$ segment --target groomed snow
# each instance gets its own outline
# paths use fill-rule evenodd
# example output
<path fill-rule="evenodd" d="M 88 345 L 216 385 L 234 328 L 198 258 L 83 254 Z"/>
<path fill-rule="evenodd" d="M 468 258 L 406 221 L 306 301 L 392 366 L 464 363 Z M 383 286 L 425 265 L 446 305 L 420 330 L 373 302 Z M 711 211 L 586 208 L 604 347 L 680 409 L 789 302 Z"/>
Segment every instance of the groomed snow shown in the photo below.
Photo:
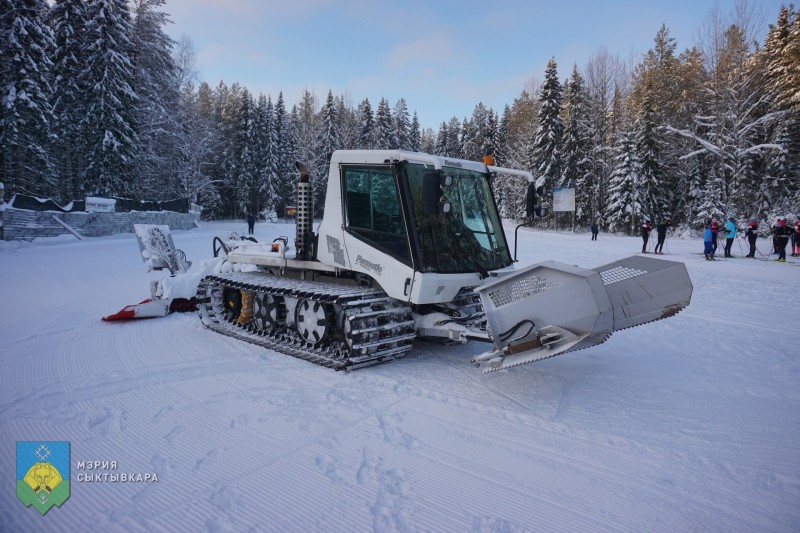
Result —
<path fill-rule="evenodd" d="M 800 370 L 797 305 L 800 265 L 739 258 L 706 263 L 700 240 L 668 239 L 666 259 L 686 262 L 695 289 L 691 305 L 674 318 L 617 333 L 601 346 L 485 376 L 468 361 L 487 347 L 479 342 L 450 348 L 421 342 L 403 360 L 342 374 L 213 333 L 203 327 L 194 312 L 129 323 L 102 323 L 100 318 L 149 296 L 149 282 L 162 274 L 146 272 L 133 233 L 78 241 L 70 236 L 0 246 L 0 531 L 487 531 L 800 531 Z M 31 440 L 65 440 L 71 443 L 71 498 L 42 517 L 15 496 L 15 442 Z M 641 239 L 603 235 L 593 243 L 587 233 L 520 231 L 520 265 L 551 259 L 587 267 L 600 265 L 640 251 Z M 211 256 L 212 236 L 247 230 L 243 222 L 204 223 L 201 230 L 173 232 L 174 241 L 196 265 Z M 77 482 L 78 473 L 156 473 L 159 482 Z M 294 233 L 293 225 L 257 224 L 256 237 L 264 241 Z M 78 470 L 77 461 L 118 461 L 117 471 Z M 744 255 L 737 241 L 734 255 Z"/>

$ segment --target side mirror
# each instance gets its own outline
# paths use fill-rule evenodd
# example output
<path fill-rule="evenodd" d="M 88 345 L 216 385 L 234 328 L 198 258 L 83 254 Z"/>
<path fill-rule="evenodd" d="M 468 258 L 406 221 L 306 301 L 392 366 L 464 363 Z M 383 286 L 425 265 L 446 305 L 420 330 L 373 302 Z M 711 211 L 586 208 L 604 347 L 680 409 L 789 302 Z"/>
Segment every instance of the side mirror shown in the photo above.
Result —
<path fill-rule="evenodd" d="M 428 172 L 423 175 L 423 212 L 428 215 L 433 215 L 442 213 L 446 214 L 451 211 L 451 203 L 442 199 L 442 186 L 450 186 L 453 182 L 453 176 L 449 175 L 440 175 L 435 172 Z"/>
<path fill-rule="evenodd" d="M 536 188 L 534 183 L 530 182 L 527 187 L 526 202 L 526 214 L 527 218 L 532 218 L 536 211 Z"/>
<path fill-rule="evenodd" d="M 428 215 L 433 215 L 439 212 L 440 186 L 439 175 L 435 172 L 428 172 L 423 175 L 422 202 L 423 212 Z"/>

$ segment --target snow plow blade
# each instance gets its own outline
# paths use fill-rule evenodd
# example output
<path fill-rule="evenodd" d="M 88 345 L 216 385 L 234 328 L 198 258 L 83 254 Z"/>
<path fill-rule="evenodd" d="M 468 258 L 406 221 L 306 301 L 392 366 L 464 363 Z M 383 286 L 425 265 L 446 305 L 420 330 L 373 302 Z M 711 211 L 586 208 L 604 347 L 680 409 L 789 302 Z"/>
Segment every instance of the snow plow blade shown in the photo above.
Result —
<path fill-rule="evenodd" d="M 473 363 L 485 366 L 485 373 L 505 369 L 597 345 L 605 341 L 613 332 L 675 315 L 690 303 L 693 287 L 684 263 L 639 256 L 633 256 L 591 270 L 552 261 L 543 262 L 498 279 L 475 289 L 480 294 L 495 349 L 473 359 Z"/>
<path fill-rule="evenodd" d="M 127 306 L 116 313 L 103 317 L 101 321 L 121 321 L 148 318 L 156 318 L 165 316 L 169 313 L 170 307 L 170 300 L 158 300 L 146 299 L 137 304 Z"/>

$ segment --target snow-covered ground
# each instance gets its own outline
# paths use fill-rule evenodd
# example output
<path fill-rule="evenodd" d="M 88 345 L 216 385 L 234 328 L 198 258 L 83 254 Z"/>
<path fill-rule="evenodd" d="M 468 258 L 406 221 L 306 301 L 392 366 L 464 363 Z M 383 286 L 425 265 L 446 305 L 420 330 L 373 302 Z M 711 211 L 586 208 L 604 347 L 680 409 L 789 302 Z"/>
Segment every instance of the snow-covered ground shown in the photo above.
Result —
<path fill-rule="evenodd" d="M 71 236 L 20 243 L 0 243 L 0 525 L 0 531 L 480 531 L 800 531 L 800 362 L 798 346 L 798 296 L 800 264 L 746 259 L 704 261 L 701 241 L 669 238 L 665 258 L 686 263 L 694 285 L 693 303 L 674 318 L 617 333 L 601 346 L 485 376 L 468 361 L 487 347 L 476 342 L 454 348 L 419 342 L 405 359 L 348 373 L 339 373 L 213 333 L 203 327 L 194 312 L 132 323 L 103 323 L 98 319 L 149 296 L 149 282 L 160 274 L 146 272 L 133 234 L 77 241 Z M 42 517 L 15 497 L 15 442 L 60 439 L 71 442 L 71 498 Z M 532 231 L 520 230 L 520 265 L 551 259 L 591 268 L 639 251 L 641 239 L 602 235 L 596 243 L 583 234 Z M 242 222 L 205 223 L 200 230 L 172 232 L 176 243 L 195 263 L 211 256 L 212 236 L 246 229 Z M 158 482 L 78 482 L 78 461 L 117 461 L 118 470 L 98 473 L 156 474 Z M 257 224 L 256 236 L 262 240 L 293 234 L 293 226 Z M 744 255 L 737 241 L 733 253 Z"/>

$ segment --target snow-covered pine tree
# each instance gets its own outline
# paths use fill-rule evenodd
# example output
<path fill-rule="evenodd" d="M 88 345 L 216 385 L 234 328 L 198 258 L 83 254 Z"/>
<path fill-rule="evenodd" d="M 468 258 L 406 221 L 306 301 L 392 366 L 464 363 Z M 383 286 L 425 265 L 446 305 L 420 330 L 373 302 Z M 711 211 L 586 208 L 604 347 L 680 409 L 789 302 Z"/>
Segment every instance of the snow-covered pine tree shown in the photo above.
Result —
<path fill-rule="evenodd" d="M 319 148 L 326 156 L 336 150 L 340 145 L 340 129 L 339 118 L 337 114 L 337 108 L 335 100 L 331 91 L 329 90 L 326 100 L 320 111 L 320 134 L 318 144 Z"/>
<path fill-rule="evenodd" d="M 214 109 L 215 119 L 220 146 L 217 152 L 213 171 L 222 202 L 221 210 L 227 218 L 240 218 L 243 214 L 238 206 L 238 163 L 237 138 L 239 130 L 239 116 L 241 108 L 241 95 L 244 89 L 237 83 L 233 83 L 229 88 L 224 82 L 220 82 L 215 91 L 215 105 Z"/>
<path fill-rule="evenodd" d="M 447 135 L 445 153 L 444 155 L 451 157 L 459 157 L 462 152 L 461 139 L 462 124 L 457 117 L 452 117 L 448 123 L 447 130 Z"/>
<path fill-rule="evenodd" d="M 495 156 L 503 166 L 531 170 L 535 178 L 538 177 L 531 157 L 533 152 L 532 148 L 537 128 L 540 103 L 532 97 L 528 91 L 523 90 L 510 107 L 505 107 L 502 121 L 505 132 L 505 147 L 501 147 Z M 526 203 L 528 183 L 518 177 L 499 175 L 494 185 L 501 216 L 522 221 L 526 216 Z M 538 206 L 542 205 L 542 198 L 538 197 Z"/>
<path fill-rule="evenodd" d="M 84 191 L 89 195 L 133 197 L 138 195 L 134 188 L 134 159 L 137 142 L 134 108 L 138 100 L 133 88 L 133 68 L 130 57 L 131 49 L 131 21 L 127 0 L 95 0 L 88 5 L 86 29 L 86 43 L 87 63 L 80 75 L 79 85 L 85 88 L 88 107 L 82 122 L 82 128 L 88 149 Z"/>
<path fill-rule="evenodd" d="M 562 175 L 557 186 L 572 184 L 576 190 L 576 211 L 575 215 L 576 221 L 580 224 L 590 223 L 594 219 L 593 212 L 593 202 L 595 191 L 593 168 L 593 159 L 592 132 L 589 125 L 589 118 L 586 103 L 586 91 L 582 77 L 574 64 L 573 71 L 565 89 L 564 105 L 565 123 L 563 145 L 563 160 Z"/>
<path fill-rule="evenodd" d="M 256 150 L 258 155 L 257 166 L 259 186 L 259 210 L 268 220 L 275 221 L 279 207 L 282 203 L 278 195 L 279 183 L 277 164 L 276 148 L 278 143 L 275 122 L 274 108 L 270 97 L 266 97 L 263 95 L 259 95 L 256 112 L 257 116 Z"/>
<path fill-rule="evenodd" d="M 622 99 L 629 76 L 624 62 L 617 56 L 611 54 L 604 48 L 600 48 L 590 59 L 585 68 L 587 93 L 587 104 L 590 128 L 593 133 L 592 143 L 593 147 L 592 159 L 594 164 L 593 171 L 595 181 L 593 216 L 600 219 L 599 224 L 605 226 L 604 211 L 608 200 L 607 195 L 611 173 L 614 167 L 614 145 L 617 134 L 617 123 L 621 121 Z"/>
<path fill-rule="evenodd" d="M 636 143 L 632 132 L 622 130 L 617 135 L 617 140 L 614 147 L 613 170 L 610 178 L 605 217 L 610 231 L 625 231 L 631 234 L 635 234 L 642 212 L 642 205 L 640 199 L 639 177 L 638 173 L 640 166 L 637 156 Z"/>
<path fill-rule="evenodd" d="M 646 211 L 655 217 L 670 212 L 674 209 L 674 192 L 680 180 L 678 175 L 679 157 L 684 153 L 673 149 L 670 144 L 662 141 L 664 136 L 663 125 L 678 123 L 682 104 L 681 81 L 681 64 L 675 53 L 677 42 L 670 34 L 666 25 L 662 25 L 656 34 L 653 47 L 647 51 L 642 61 L 633 71 L 631 97 L 636 121 L 636 140 L 641 164 L 642 196 Z"/>
<path fill-rule="evenodd" d="M 409 149 L 412 151 L 419 152 L 421 144 L 421 136 L 420 125 L 416 111 L 414 111 L 412 118 L 410 131 L 409 132 Z"/>
<path fill-rule="evenodd" d="M 366 98 L 358 105 L 358 112 L 360 127 L 357 145 L 358 149 L 371 149 L 374 145 L 375 134 L 374 129 L 374 119 L 371 105 L 368 98 Z"/>
<path fill-rule="evenodd" d="M 637 153 L 640 199 L 643 214 L 653 217 L 658 217 L 670 209 L 670 203 L 666 196 L 661 167 L 661 147 L 658 139 L 656 117 L 651 100 L 651 93 L 645 89 L 634 125 L 635 129 L 634 133 Z"/>
<path fill-rule="evenodd" d="M 769 156 L 768 152 L 780 150 L 781 146 L 770 143 L 764 133 L 780 118 L 780 112 L 772 111 L 770 98 L 757 81 L 757 74 L 742 63 L 734 66 L 732 71 L 724 73 L 725 83 L 721 82 L 722 73 L 716 75 L 707 91 L 711 98 L 710 108 L 706 112 L 695 117 L 696 127 L 692 129 L 680 129 L 669 126 L 667 130 L 681 135 L 696 142 L 699 148 L 683 156 L 688 157 L 704 154 L 711 156 L 715 179 L 720 187 L 719 193 L 721 205 L 726 206 L 725 213 L 749 213 L 753 208 L 753 192 L 759 188 L 757 184 L 760 179 L 756 174 L 756 159 Z M 741 33 L 733 26 L 726 35 L 732 39 L 741 39 Z"/>
<path fill-rule="evenodd" d="M 552 201 L 551 191 L 561 176 L 561 146 L 563 131 L 563 123 L 561 118 L 562 88 L 557 75 L 557 65 L 555 59 L 551 58 L 548 62 L 545 72 L 545 80 L 540 89 L 539 101 L 538 126 L 533 143 L 530 157 L 534 167 L 534 173 L 537 177 L 537 187 L 543 187 L 547 192 L 541 200 L 543 206 L 549 207 Z"/>
<path fill-rule="evenodd" d="M 411 127 L 407 104 L 405 98 L 400 98 L 396 103 L 392 115 L 394 130 L 396 138 L 396 142 L 395 147 L 402 150 L 411 150 L 410 131 Z"/>
<path fill-rule="evenodd" d="M 674 215 L 673 222 L 678 221 L 694 225 L 696 223 L 695 216 L 699 209 L 704 197 L 703 185 L 705 172 L 701 166 L 703 159 L 702 157 L 694 157 L 681 160 L 681 180 L 680 191 L 673 212 Z"/>
<path fill-rule="evenodd" d="M 464 121 L 462 128 L 462 156 L 466 159 L 480 161 L 486 150 L 490 150 L 494 151 L 494 143 L 493 138 L 496 133 L 496 125 L 492 121 L 494 112 L 480 101 L 474 108 L 470 119 Z"/>
<path fill-rule="evenodd" d="M 297 159 L 307 165 L 311 173 L 312 187 L 314 195 L 314 206 L 315 216 L 319 216 L 322 212 L 324 207 L 322 200 L 324 196 L 326 185 L 324 177 L 327 173 L 327 154 L 320 146 L 323 126 L 321 120 L 321 114 L 317 112 L 317 99 L 310 91 L 305 91 L 297 110 L 297 127 L 296 131 L 297 139 Z M 296 177 L 296 171 L 292 175 Z"/>
<path fill-rule="evenodd" d="M 339 123 L 339 144 L 337 149 L 356 149 L 360 132 L 360 123 L 357 111 L 349 105 L 343 94 L 335 98 L 336 113 Z"/>
<path fill-rule="evenodd" d="M 256 112 L 253 98 L 250 92 L 245 88 L 240 95 L 238 119 L 236 125 L 234 145 L 234 158 L 235 164 L 234 168 L 236 187 L 235 191 L 238 211 L 244 216 L 249 213 L 257 213 L 261 205 L 259 174 L 257 166 L 257 157 Z"/>
<path fill-rule="evenodd" d="M 277 203 L 279 216 L 283 216 L 285 206 L 294 205 L 295 171 L 295 144 L 290 121 L 290 117 L 287 113 L 283 95 L 281 91 L 275 105 L 273 126 L 275 147 L 274 152 L 277 177 L 277 186 L 276 193 L 279 199 Z"/>
<path fill-rule="evenodd" d="M 432 128 L 423 128 L 420 133 L 419 150 L 421 152 L 428 153 L 432 154 L 436 152 L 437 135 Z"/>
<path fill-rule="evenodd" d="M 672 191 L 672 205 L 669 210 L 673 217 L 673 224 L 692 223 L 702 196 L 702 182 L 709 166 L 706 156 L 684 157 L 700 146 L 692 139 L 681 136 L 668 134 L 663 136 L 665 150 L 668 154 L 667 161 L 673 160 L 673 166 L 664 170 L 667 174 L 667 185 Z M 693 48 L 685 51 L 679 56 L 680 98 L 677 113 L 666 121 L 665 126 L 670 125 L 698 133 L 698 126 L 695 117 L 703 113 L 707 103 L 705 87 L 708 82 L 708 76 L 700 50 Z"/>
<path fill-rule="evenodd" d="M 772 196 L 764 187 L 779 195 L 769 201 L 780 203 L 781 198 L 786 198 L 789 204 L 796 206 L 800 200 L 800 14 L 792 6 L 782 6 L 775 24 L 771 25 L 762 48 L 755 53 L 755 65 L 763 75 L 763 83 L 769 93 L 774 108 L 782 113 L 769 130 L 768 135 L 780 149 L 766 155 L 765 168 L 767 173 L 765 178 L 770 184 L 759 188 L 759 198 L 763 195 Z M 783 194 L 775 180 L 779 177 L 786 182 L 787 189 Z"/>
<path fill-rule="evenodd" d="M 82 137 L 81 122 L 86 113 L 87 104 L 83 89 L 78 85 L 79 75 L 86 60 L 83 40 L 85 36 L 86 6 L 85 0 L 56 0 L 51 8 L 50 19 L 55 39 L 55 48 L 53 54 L 53 112 L 55 117 L 54 132 L 56 136 L 53 146 L 53 155 L 59 186 L 59 197 L 64 201 L 71 201 L 82 197 L 83 171 L 85 164 L 86 147 Z"/>
<path fill-rule="evenodd" d="M 461 123 L 461 127 L 459 139 L 459 145 L 460 149 L 457 157 L 466 159 L 479 160 L 482 155 L 481 149 L 477 147 L 478 137 L 478 131 L 477 126 L 474 126 L 472 120 L 465 117 Z"/>
<path fill-rule="evenodd" d="M 0 63 L 0 159 L 0 182 L 4 183 L 8 194 L 22 193 L 46 197 L 60 192 L 55 175 L 55 168 L 51 159 L 51 144 L 54 139 L 53 128 L 56 122 L 51 105 L 52 89 L 50 83 L 52 64 L 50 58 L 55 47 L 54 35 L 46 22 L 48 7 L 44 0 L 18 0 L 3 6 L 0 29 L 0 55 L 3 59 Z"/>
<path fill-rule="evenodd" d="M 763 156 L 764 171 L 763 176 L 756 185 L 755 203 L 752 212 L 763 218 L 768 218 L 771 213 L 776 210 L 781 213 L 797 211 L 797 187 L 800 183 L 800 179 L 793 177 L 790 172 L 789 149 L 791 142 L 787 114 L 783 114 L 774 122 L 771 132 L 770 144 L 775 148 L 769 150 L 765 150 Z"/>
<path fill-rule="evenodd" d="M 785 50 L 787 68 L 786 79 L 788 105 L 786 122 L 789 139 L 789 150 L 788 154 L 789 164 L 789 174 L 794 192 L 794 206 L 800 205 L 800 12 L 794 11 L 793 19 L 791 24 L 787 46 Z"/>
<path fill-rule="evenodd" d="M 725 212 L 724 204 L 721 197 L 722 185 L 722 181 L 712 167 L 705 182 L 702 187 L 702 196 L 696 211 L 692 226 L 698 229 L 704 228 L 707 219 L 715 218 L 719 221 L 723 219 Z"/>
<path fill-rule="evenodd" d="M 489 114 L 487 119 L 486 130 L 484 136 L 486 145 L 483 150 L 490 150 L 495 156 L 495 160 L 499 163 L 496 156 L 499 154 L 499 148 L 501 141 L 499 118 L 498 113 L 489 107 Z"/>
<path fill-rule="evenodd" d="M 396 137 L 393 124 L 393 117 L 388 102 L 385 98 L 381 98 L 376 111 L 375 120 L 375 149 L 391 149 L 396 148 Z"/>
<path fill-rule="evenodd" d="M 179 86 L 178 72 L 171 53 L 176 42 L 165 33 L 164 28 L 171 22 L 168 14 L 162 10 L 166 0 L 133 0 L 133 24 L 131 37 L 133 76 L 133 88 L 138 98 L 135 104 L 135 123 L 137 130 L 137 144 L 135 162 L 136 189 L 139 196 L 149 199 L 168 199 L 175 191 L 174 178 L 177 174 L 175 164 L 181 134 Z"/>
<path fill-rule="evenodd" d="M 337 112 L 337 104 L 330 90 L 325 103 L 320 110 L 318 119 L 319 131 L 316 146 L 318 153 L 315 164 L 313 176 L 315 176 L 315 208 L 318 213 L 322 212 L 327 185 L 327 170 L 328 156 L 341 146 L 340 118 Z"/>
<path fill-rule="evenodd" d="M 208 84 L 203 81 L 195 93 L 190 86 L 185 86 L 182 95 L 182 134 L 180 138 L 178 168 L 179 187 L 177 193 L 188 198 L 193 202 L 203 206 L 203 216 L 214 218 L 221 216 L 220 207 L 220 198 L 214 183 L 213 177 L 209 170 L 209 162 L 213 160 L 214 152 L 218 147 L 217 134 L 213 120 L 213 112 L 212 91 Z"/>
<path fill-rule="evenodd" d="M 449 136 L 447 123 L 443 121 L 440 125 L 436 139 L 436 143 L 434 153 L 441 156 L 446 155 L 447 147 L 447 141 Z"/>

